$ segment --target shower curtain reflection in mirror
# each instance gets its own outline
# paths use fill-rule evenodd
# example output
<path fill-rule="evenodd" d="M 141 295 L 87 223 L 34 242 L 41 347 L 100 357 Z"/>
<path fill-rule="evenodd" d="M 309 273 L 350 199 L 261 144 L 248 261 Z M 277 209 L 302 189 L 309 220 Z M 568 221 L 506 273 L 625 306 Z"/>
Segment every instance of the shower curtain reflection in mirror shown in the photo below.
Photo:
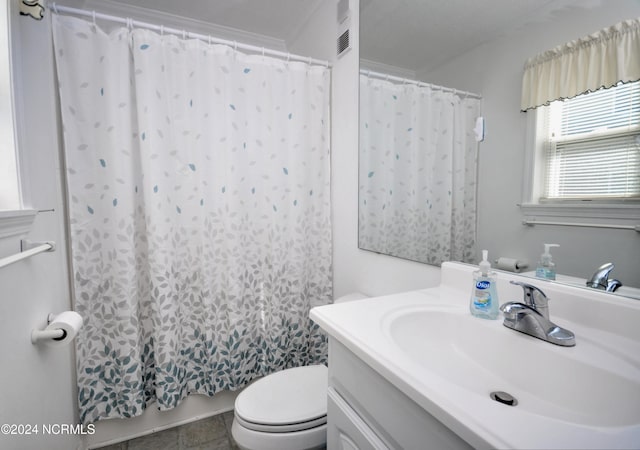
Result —
<path fill-rule="evenodd" d="M 476 206 L 477 144 L 473 130 L 476 118 L 480 116 L 480 100 L 438 87 L 398 83 L 372 78 L 363 74 L 360 79 L 359 244 L 359 248 L 435 265 L 448 260 L 474 262 L 476 255 Z"/>
<path fill-rule="evenodd" d="M 310 307 L 328 303 L 332 297 L 329 147 L 329 68 L 244 54 L 225 46 L 122 26 L 107 33 L 89 21 L 53 14 L 54 35 L 63 122 L 76 309 L 86 322 L 76 341 L 80 420 L 86 424 L 103 418 L 137 416 L 152 403 L 162 411 L 176 407 L 188 394 L 214 395 L 217 391 L 238 389 L 255 378 L 279 369 L 326 361 L 326 339 L 308 317 Z"/>

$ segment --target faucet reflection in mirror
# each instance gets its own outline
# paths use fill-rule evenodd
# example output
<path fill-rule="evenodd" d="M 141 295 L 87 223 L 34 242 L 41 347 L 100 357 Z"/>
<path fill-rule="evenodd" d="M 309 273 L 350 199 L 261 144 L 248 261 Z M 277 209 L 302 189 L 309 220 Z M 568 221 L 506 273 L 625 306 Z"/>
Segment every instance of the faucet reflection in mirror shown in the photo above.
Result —
<path fill-rule="evenodd" d="M 396 78 L 376 79 L 363 73 L 360 77 L 360 153 L 359 198 L 359 248 L 431 264 L 438 264 L 447 260 L 474 262 L 476 254 L 476 203 L 477 143 L 474 132 L 475 123 L 480 114 L 480 100 L 477 96 L 423 83 L 402 80 L 398 84 L 388 80 Z"/>
<path fill-rule="evenodd" d="M 605 263 L 597 269 L 590 279 L 587 281 L 586 285 L 591 288 L 604 290 L 608 292 L 615 292 L 618 288 L 622 286 L 622 282 L 616 279 L 609 279 L 610 274 L 614 268 L 614 263 Z"/>

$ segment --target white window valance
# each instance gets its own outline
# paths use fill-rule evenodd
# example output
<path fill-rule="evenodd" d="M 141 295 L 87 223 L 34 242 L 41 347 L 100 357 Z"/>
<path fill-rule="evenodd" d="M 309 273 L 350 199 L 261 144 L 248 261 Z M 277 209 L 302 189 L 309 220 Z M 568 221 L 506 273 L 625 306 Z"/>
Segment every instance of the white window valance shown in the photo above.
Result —
<path fill-rule="evenodd" d="M 555 100 L 568 98 L 604 87 L 608 88 L 620 83 L 640 80 L 640 19 L 624 21 L 600 31 L 549 50 L 529 59 L 525 65 L 521 103 L 522 111 L 546 105 Z"/>

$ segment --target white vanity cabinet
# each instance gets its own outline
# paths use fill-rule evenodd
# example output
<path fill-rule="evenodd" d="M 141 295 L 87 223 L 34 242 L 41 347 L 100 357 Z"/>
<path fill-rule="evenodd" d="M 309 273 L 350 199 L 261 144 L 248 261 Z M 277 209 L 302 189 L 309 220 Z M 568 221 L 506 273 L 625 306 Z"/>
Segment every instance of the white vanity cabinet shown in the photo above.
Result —
<path fill-rule="evenodd" d="M 384 449 L 389 448 L 370 427 L 358 414 L 337 392 L 334 388 L 329 388 L 328 393 L 327 405 L 328 419 L 328 442 L 327 447 L 330 449 L 348 450 L 369 449 Z"/>
<path fill-rule="evenodd" d="M 472 448 L 468 444 L 380 375 L 337 340 L 330 337 L 329 344 L 328 436 L 327 450 L 376 449 L 413 449 L 428 450 L 467 449 Z"/>

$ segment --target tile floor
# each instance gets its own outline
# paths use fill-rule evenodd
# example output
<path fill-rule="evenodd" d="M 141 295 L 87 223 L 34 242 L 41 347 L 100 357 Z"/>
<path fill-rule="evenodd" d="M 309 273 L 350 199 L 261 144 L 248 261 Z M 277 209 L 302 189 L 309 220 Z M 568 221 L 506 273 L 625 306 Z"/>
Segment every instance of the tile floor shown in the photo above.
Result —
<path fill-rule="evenodd" d="M 101 450 L 238 450 L 237 446 L 231 435 L 231 426 L 233 418 L 233 411 L 225 413 L 180 426 L 168 429 L 135 439 L 101 448 Z"/>

